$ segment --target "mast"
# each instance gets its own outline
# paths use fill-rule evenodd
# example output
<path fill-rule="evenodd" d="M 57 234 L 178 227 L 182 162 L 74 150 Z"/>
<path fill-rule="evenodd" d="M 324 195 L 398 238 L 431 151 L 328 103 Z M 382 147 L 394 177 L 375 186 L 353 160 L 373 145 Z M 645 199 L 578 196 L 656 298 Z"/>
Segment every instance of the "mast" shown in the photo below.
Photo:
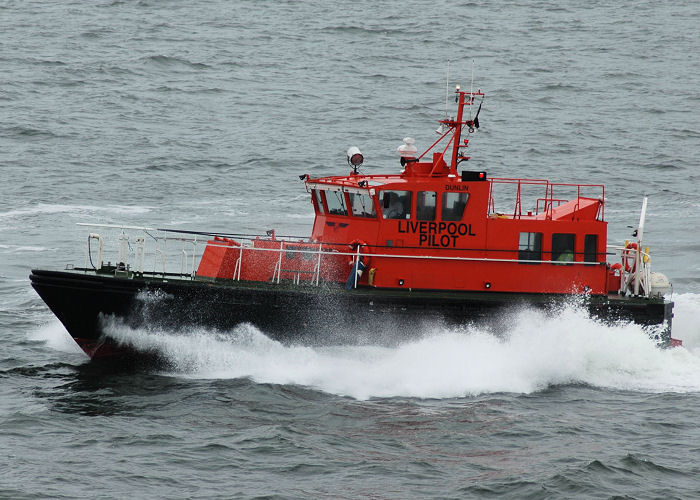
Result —
<path fill-rule="evenodd" d="M 408 161 L 419 161 L 447 137 L 451 136 L 441 153 L 436 153 L 448 168 L 448 177 L 455 177 L 457 173 L 457 167 L 459 162 L 470 159 L 460 152 L 460 148 L 468 147 L 468 139 L 461 140 L 462 128 L 467 125 L 471 134 L 479 127 L 478 116 L 481 110 L 485 94 L 480 89 L 476 91 L 462 91 L 458 83 L 455 89 L 455 101 L 458 105 L 456 118 L 445 117 L 445 119 L 439 120 L 440 126 L 436 131 L 440 136 L 435 142 L 416 158 L 410 158 L 406 160 L 402 153 L 402 166 Z M 473 106 L 476 95 L 481 97 L 479 108 L 474 116 L 470 113 L 469 119 L 464 120 L 464 105 Z M 445 156 L 450 147 L 452 145 L 451 159 L 448 165 Z M 440 163 L 433 161 L 433 168 L 428 175 L 432 176 Z M 444 175 L 445 170 L 441 170 L 438 175 Z"/>
<path fill-rule="evenodd" d="M 472 106 L 476 96 L 485 96 L 481 89 L 475 92 L 471 91 L 462 91 L 459 85 L 457 85 L 455 91 L 456 96 L 455 100 L 458 104 L 457 115 L 455 119 L 447 118 L 443 120 L 439 120 L 439 123 L 446 125 L 453 131 L 452 140 L 452 149 L 451 160 L 449 165 L 450 175 L 457 175 L 457 166 L 460 161 L 468 158 L 460 153 L 460 148 L 466 148 L 469 140 L 465 140 L 463 145 L 461 135 L 464 125 L 469 126 L 470 132 L 473 132 L 474 127 L 478 127 L 478 117 L 464 121 L 464 105 Z M 439 140 L 425 152 L 421 156 L 425 155 Z M 442 136 L 443 137 L 449 134 L 449 130 Z M 447 148 L 449 148 L 449 142 Z"/>
<path fill-rule="evenodd" d="M 457 86 L 456 93 L 458 93 L 458 108 L 456 121 L 453 124 L 455 131 L 453 137 L 453 144 L 452 157 L 450 165 L 450 174 L 456 175 L 461 137 L 463 110 L 465 103 L 465 96 L 466 92 L 460 90 L 459 86 Z"/>

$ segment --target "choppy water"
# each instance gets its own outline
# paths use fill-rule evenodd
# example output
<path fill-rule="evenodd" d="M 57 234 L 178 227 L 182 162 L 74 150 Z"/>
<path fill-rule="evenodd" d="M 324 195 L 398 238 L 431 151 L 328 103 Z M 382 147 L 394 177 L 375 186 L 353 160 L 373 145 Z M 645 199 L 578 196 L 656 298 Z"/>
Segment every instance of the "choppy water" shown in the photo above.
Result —
<path fill-rule="evenodd" d="M 0 496 L 10 498 L 357 497 L 581 497 L 690 498 L 700 496 L 700 235 L 700 90 L 699 4 L 695 2 L 520 2 L 510 5 L 403 2 L 172 2 L 168 1 L 0 2 L 0 391 Z M 157 348 L 172 362 L 169 370 L 109 373 L 89 364 L 28 284 L 29 268 L 80 261 L 83 234 L 74 223 L 87 221 L 245 232 L 274 228 L 286 234 L 308 234 L 313 216 L 298 174 L 345 174 L 344 150 L 355 144 L 365 153 L 367 173 L 397 169 L 395 150 L 407 134 L 426 147 L 444 110 L 444 71 L 449 58 L 453 82 L 468 86 L 474 59 L 476 85 L 486 91 L 481 130 L 471 140 L 472 166 L 502 177 L 524 176 L 574 182 L 605 183 L 611 242 L 623 240 L 636 222 L 643 192 L 649 195 L 646 241 L 652 246 L 653 266 L 673 279 L 676 304 L 674 336 L 685 340 L 684 349 L 656 350 L 635 325 L 601 326 L 571 305 L 553 319 L 525 310 L 497 340 L 482 330 L 426 328 L 423 339 L 389 348 L 369 345 L 328 348 L 284 347 L 246 325 L 217 336 L 199 330 L 184 338 L 173 332 L 113 326 L 110 334 L 130 343 Z"/>

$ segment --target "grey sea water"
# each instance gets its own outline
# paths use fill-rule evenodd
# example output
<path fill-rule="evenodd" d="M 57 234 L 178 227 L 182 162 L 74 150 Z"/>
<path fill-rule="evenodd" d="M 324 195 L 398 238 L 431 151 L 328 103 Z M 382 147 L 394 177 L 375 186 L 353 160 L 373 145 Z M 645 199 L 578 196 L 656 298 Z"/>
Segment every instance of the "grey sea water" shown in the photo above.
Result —
<path fill-rule="evenodd" d="M 42 2 L 0 0 L 0 485 L 2 498 L 411 498 L 700 498 L 700 117 L 699 2 L 593 2 L 519 0 L 512 3 L 279 1 L 143 1 Z M 552 319 L 527 310 L 517 314 L 499 338 L 474 328 L 447 330 L 427 324 L 423 339 L 391 348 L 368 345 L 328 348 L 284 347 L 244 324 L 223 335 L 114 328 L 112 336 L 159 350 L 172 362 L 170 370 L 115 373 L 90 364 L 28 284 L 30 268 L 81 263 L 85 235 L 75 222 L 117 223 L 213 231 L 309 234 L 313 211 L 298 175 L 346 174 L 344 151 L 353 144 L 363 149 L 366 173 L 397 171 L 396 148 L 408 134 L 425 148 L 435 139 L 436 120 L 444 116 L 445 70 L 449 59 L 451 84 L 470 85 L 473 60 L 474 86 L 486 92 L 480 130 L 471 139 L 472 166 L 500 177 L 533 177 L 565 182 L 605 183 L 611 243 L 624 241 L 637 221 L 643 194 L 650 195 L 646 235 L 655 267 L 674 282 L 674 336 L 685 340 L 684 348 L 659 351 L 635 325 L 602 326 L 571 305 Z"/>

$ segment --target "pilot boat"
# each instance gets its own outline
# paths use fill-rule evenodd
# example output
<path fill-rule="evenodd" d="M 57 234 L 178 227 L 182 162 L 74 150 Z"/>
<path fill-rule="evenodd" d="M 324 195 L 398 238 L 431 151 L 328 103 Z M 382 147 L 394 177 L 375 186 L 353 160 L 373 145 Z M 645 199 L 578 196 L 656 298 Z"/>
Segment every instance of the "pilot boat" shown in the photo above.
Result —
<path fill-rule="evenodd" d="M 109 326 L 116 321 L 133 327 L 158 325 L 186 335 L 202 326 L 206 331 L 226 332 L 242 323 L 252 324 L 272 338 L 287 343 L 331 344 L 365 342 L 391 342 L 420 335 L 428 325 L 460 326 L 479 323 L 507 326 L 510 311 L 525 307 L 545 308 L 555 313 L 562 303 L 574 302 L 605 322 L 630 321 L 642 324 L 661 346 L 677 345 L 681 342 L 671 338 L 672 309 L 670 281 L 662 274 L 651 271 L 650 249 L 643 244 L 646 197 L 633 239 L 616 246 L 608 245 L 604 185 L 563 183 L 540 179 L 489 177 L 485 171 L 465 169 L 470 134 L 478 130 L 484 92 L 455 88 L 456 115 L 439 120 L 438 139 L 420 154 L 412 138 L 406 138 L 398 149 L 399 161 L 394 174 L 362 174 L 363 154 L 354 146 L 347 151 L 348 175 L 315 178 L 301 175 L 316 217 L 309 237 L 278 236 L 273 230 L 260 235 L 226 234 L 129 226 L 84 224 L 87 231 L 84 264 L 69 264 L 62 270 L 32 269 L 31 284 L 89 357 L 121 356 L 134 350 L 111 336 Z M 112 242 L 114 259 L 105 261 Z"/>

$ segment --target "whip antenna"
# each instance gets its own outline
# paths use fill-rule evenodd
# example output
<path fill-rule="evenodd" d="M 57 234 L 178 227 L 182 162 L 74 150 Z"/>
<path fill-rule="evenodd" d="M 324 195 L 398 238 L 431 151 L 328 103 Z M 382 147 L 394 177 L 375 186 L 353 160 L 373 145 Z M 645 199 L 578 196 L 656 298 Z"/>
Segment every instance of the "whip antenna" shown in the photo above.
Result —
<path fill-rule="evenodd" d="M 449 72 L 450 60 L 447 61 L 446 78 L 446 85 L 445 106 L 445 118 L 449 117 L 448 116 L 448 106 L 449 84 Z"/>
<path fill-rule="evenodd" d="M 473 58 L 472 63 L 472 70 L 470 88 L 470 97 L 472 104 L 474 99 L 473 90 L 474 72 L 474 68 L 475 62 Z M 469 111 L 470 121 L 472 117 L 472 107 L 474 107 L 470 105 L 469 107 Z"/>

